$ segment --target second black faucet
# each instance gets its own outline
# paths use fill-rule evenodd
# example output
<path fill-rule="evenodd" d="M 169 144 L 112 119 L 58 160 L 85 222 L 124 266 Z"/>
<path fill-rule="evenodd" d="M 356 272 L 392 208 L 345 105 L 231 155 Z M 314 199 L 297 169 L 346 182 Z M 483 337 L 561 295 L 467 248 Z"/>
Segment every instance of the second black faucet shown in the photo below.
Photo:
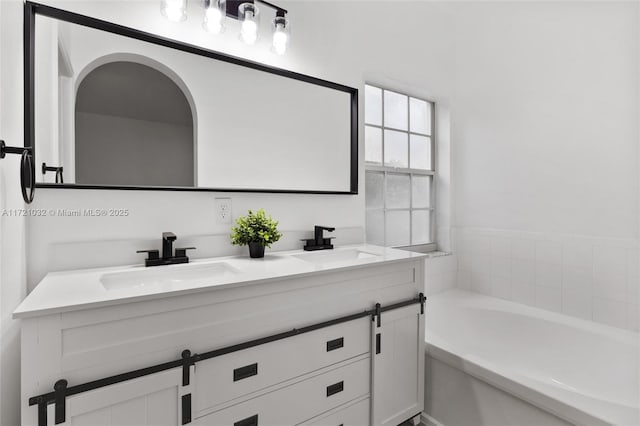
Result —
<path fill-rule="evenodd" d="M 331 244 L 331 240 L 336 237 L 331 237 L 325 238 L 323 233 L 325 230 L 329 232 L 335 231 L 335 227 L 328 227 L 315 225 L 314 230 L 314 239 L 305 239 L 306 243 L 303 248 L 307 251 L 313 251 L 318 250 L 333 249 L 333 245 Z"/>

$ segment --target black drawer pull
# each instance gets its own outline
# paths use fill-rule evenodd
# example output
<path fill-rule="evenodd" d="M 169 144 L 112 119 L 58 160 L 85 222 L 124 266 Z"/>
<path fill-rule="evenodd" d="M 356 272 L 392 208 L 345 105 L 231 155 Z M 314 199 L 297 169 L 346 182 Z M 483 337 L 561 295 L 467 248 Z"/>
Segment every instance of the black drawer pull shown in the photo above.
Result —
<path fill-rule="evenodd" d="M 326 350 L 327 352 L 335 350 L 344 347 L 344 339 L 345 338 L 341 337 L 340 338 L 329 341 L 327 341 L 326 346 Z"/>
<path fill-rule="evenodd" d="M 344 389 L 344 383 L 345 382 L 341 381 L 339 382 L 329 386 L 327 386 L 326 391 L 326 393 L 327 397 L 343 391 Z"/>
<path fill-rule="evenodd" d="M 253 376 L 258 375 L 258 363 L 253 364 L 242 367 L 234 369 L 233 374 L 234 382 Z"/>
<path fill-rule="evenodd" d="M 182 396 L 182 425 L 186 425 L 192 421 L 191 404 L 191 394 L 186 394 Z"/>
<path fill-rule="evenodd" d="M 378 333 L 376 335 L 376 348 L 375 352 L 376 354 L 380 354 L 381 352 L 381 335 L 382 334 Z"/>
<path fill-rule="evenodd" d="M 234 426 L 258 426 L 258 416 L 257 414 L 252 416 L 236 422 L 235 421 Z"/>

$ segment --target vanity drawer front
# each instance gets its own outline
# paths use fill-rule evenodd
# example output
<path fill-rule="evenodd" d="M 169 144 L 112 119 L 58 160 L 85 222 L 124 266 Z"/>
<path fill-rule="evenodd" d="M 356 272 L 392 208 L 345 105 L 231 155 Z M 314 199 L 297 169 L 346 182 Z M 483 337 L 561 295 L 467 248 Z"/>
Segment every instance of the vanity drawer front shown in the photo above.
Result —
<path fill-rule="evenodd" d="M 371 399 L 367 398 L 358 402 L 350 404 L 346 407 L 330 415 L 322 415 L 303 423 L 301 426 L 369 426 L 370 400 Z"/>
<path fill-rule="evenodd" d="M 194 379 L 195 388 L 194 395 L 194 409 L 196 413 L 213 410 L 221 404 L 228 405 L 231 401 L 249 394 L 285 381 L 369 352 L 370 348 L 370 318 L 366 317 L 276 341 L 197 363 Z"/>
<path fill-rule="evenodd" d="M 292 426 L 360 397 L 368 395 L 370 379 L 370 358 L 364 358 L 359 360 L 319 375 L 249 400 L 237 404 L 230 407 L 196 419 L 193 425 L 200 426 Z"/>

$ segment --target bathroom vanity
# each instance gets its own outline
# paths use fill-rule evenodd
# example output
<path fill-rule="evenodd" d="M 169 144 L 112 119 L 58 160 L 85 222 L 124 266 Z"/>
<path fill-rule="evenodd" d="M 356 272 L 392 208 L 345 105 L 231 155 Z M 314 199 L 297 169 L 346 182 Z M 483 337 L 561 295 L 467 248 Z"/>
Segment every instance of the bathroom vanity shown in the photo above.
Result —
<path fill-rule="evenodd" d="M 22 321 L 22 424 L 26 426 L 62 424 L 85 425 L 229 425 L 240 426 L 331 425 L 336 426 L 395 425 L 419 415 L 423 411 L 424 371 L 424 260 L 422 254 L 366 245 L 315 252 L 274 252 L 259 260 L 242 257 L 217 258 L 185 264 L 147 268 L 138 266 L 49 273 L 13 314 Z"/>

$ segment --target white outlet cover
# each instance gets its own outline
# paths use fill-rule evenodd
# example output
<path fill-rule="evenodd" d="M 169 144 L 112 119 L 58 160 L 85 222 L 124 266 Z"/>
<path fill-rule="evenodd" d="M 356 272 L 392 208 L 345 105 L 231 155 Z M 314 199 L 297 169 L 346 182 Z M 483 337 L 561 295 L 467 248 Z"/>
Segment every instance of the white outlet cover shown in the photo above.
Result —
<path fill-rule="evenodd" d="M 215 198 L 216 222 L 220 224 L 230 224 L 231 222 L 232 211 L 231 209 L 232 205 L 231 198 Z"/>

